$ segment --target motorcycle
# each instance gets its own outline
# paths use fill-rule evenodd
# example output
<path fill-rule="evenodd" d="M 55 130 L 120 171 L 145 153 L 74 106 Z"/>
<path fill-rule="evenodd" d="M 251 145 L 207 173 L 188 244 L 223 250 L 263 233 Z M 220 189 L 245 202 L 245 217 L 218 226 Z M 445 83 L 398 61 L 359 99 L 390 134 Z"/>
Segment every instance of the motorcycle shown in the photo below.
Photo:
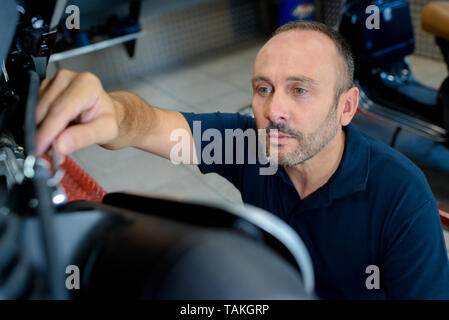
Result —
<path fill-rule="evenodd" d="M 412 72 L 407 56 L 414 52 L 415 45 L 409 3 L 403 0 L 375 1 L 346 1 L 339 27 L 339 31 L 351 47 L 355 63 L 355 85 L 360 88 L 359 115 L 354 119 L 364 130 L 388 143 L 412 158 L 430 166 L 449 172 L 449 75 L 437 90 L 423 85 Z M 420 19 L 423 29 L 434 36 L 443 56 L 447 67 L 449 68 L 449 4 L 442 2 L 431 2 L 425 6 Z M 373 25 L 368 14 L 376 14 L 377 25 Z"/>
<path fill-rule="evenodd" d="M 65 1 L 3 0 L 0 12 L 0 58 L 2 62 L 0 90 L 0 299 L 94 299 L 103 298 L 146 299 L 314 299 L 314 276 L 310 257 L 304 244 L 295 231 L 275 216 L 255 207 L 213 206 L 202 203 L 190 203 L 126 193 L 109 193 L 99 203 L 86 200 L 64 202 L 64 192 L 60 190 L 60 169 L 35 154 L 35 112 L 40 81 L 45 77 L 47 64 L 56 40 L 56 29 L 65 6 Z"/>

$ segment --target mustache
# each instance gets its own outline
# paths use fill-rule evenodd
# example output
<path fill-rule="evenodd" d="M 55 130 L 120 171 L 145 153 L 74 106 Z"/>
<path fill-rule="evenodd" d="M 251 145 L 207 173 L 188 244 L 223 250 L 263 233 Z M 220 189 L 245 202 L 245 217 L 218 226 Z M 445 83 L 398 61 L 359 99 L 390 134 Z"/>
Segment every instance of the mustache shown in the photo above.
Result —
<path fill-rule="evenodd" d="M 303 135 L 299 132 L 290 128 L 284 123 L 275 123 L 270 121 L 269 125 L 266 128 L 266 134 L 269 135 L 271 130 L 276 130 L 280 133 L 283 133 L 297 138 L 301 138 L 302 136 Z"/>

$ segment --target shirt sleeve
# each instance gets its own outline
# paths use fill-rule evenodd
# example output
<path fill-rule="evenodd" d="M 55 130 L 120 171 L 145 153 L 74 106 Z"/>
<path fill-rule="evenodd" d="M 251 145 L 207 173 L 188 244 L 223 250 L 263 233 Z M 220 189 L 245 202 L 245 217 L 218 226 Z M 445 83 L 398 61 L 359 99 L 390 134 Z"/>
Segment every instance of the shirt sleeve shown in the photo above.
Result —
<path fill-rule="evenodd" d="M 188 123 L 192 133 L 199 162 L 198 167 L 202 173 L 207 173 L 214 172 L 222 176 L 232 183 L 237 189 L 241 190 L 241 185 L 242 165 L 248 162 L 248 143 L 258 143 L 255 141 L 244 140 L 243 146 L 239 146 L 238 146 L 235 139 L 229 139 L 229 134 L 225 133 L 230 131 L 234 132 L 240 128 L 243 132 L 247 132 L 253 131 L 256 138 L 257 138 L 256 126 L 253 118 L 249 116 L 245 116 L 238 113 L 217 113 L 182 113 Z M 244 156 L 243 163 L 237 159 L 237 147 L 242 147 L 244 150 L 239 150 Z M 231 158 L 227 158 L 230 154 L 229 150 L 233 150 Z"/>
<path fill-rule="evenodd" d="M 383 264 L 380 269 L 381 286 L 385 285 L 385 291 L 388 299 L 449 299 L 449 263 L 438 208 L 435 200 L 431 199 L 426 202 L 413 213 L 403 212 L 398 214 L 390 226 Z"/>

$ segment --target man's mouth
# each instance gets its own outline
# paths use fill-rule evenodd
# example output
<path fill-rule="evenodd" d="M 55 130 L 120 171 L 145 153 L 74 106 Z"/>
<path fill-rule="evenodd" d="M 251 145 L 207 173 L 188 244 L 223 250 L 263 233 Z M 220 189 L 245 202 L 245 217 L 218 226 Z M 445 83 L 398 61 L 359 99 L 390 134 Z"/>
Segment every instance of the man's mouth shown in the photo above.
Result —
<path fill-rule="evenodd" d="M 271 142 L 280 143 L 281 143 L 285 142 L 290 139 L 293 138 L 292 136 L 281 133 L 277 132 L 279 133 L 271 133 L 269 134 L 269 138 Z"/>

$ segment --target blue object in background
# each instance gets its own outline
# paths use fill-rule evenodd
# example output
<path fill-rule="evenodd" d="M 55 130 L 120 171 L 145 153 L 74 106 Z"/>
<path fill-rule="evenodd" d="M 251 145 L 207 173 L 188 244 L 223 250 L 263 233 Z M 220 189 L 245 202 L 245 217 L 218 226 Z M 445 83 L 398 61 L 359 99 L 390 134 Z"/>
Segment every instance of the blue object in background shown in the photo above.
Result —
<path fill-rule="evenodd" d="M 294 20 L 316 20 L 315 11 L 315 5 L 313 0 L 279 0 L 278 5 L 278 22 L 279 26 Z"/>
<path fill-rule="evenodd" d="M 86 46 L 90 44 L 89 40 L 88 35 L 86 32 L 82 31 L 81 32 L 77 32 L 75 35 L 75 42 L 77 47 L 81 47 Z"/>

